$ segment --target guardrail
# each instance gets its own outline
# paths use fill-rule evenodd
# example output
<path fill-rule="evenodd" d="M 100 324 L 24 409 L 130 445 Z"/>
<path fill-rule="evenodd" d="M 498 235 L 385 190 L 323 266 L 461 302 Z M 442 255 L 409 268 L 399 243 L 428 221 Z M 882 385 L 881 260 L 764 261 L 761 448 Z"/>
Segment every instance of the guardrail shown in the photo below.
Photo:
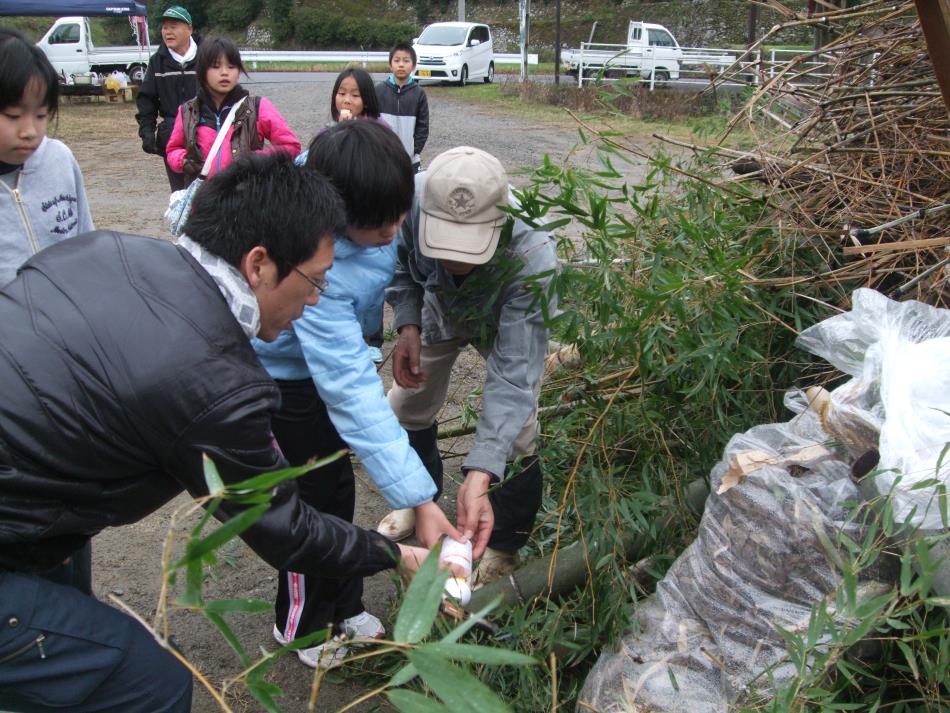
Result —
<path fill-rule="evenodd" d="M 253 70 L 260 63 L 278 62 L 325 63 L 384 63 L 388 63 L 388 52 L 362 51 L 294 51 L 241 49 L 242 60 L 248 63 Z M 500 54 L 496 53 L 493 60 L 497 64 L 521 64 L 521 54 Z M 538 54 L 528 54 L 528 63 L 532 65 L 538 65 Z"/>
<path fill-rule="evenodd" d="M 638 75 L 649 82 L 651 90 L 657 83 L 676 82 L 708 82 L 710 77 L 733 65 L 742 58 L 744 51 L 728 48 L 686 47 L 630 47 L 626 45 L 598 43 L 581 43 L 580 51 L 573 51 L 568 55 L 573 71 L 577 71 L 578 85 L 582 86 L 585 81 L 615 80 L 631 75 Z"/>
<path fill-rule="evenodd" d="M 571 64 L 571 72 L 577 71 L 578 86 L 583 86 L 585 81 L 614 81 L 629 75 L 640 75 L 652 90 L 658 83 L 706 84 L 727 71 L 729 81 L 757 85 L 785 70 L 789 82 L 795 84 L 808 84 L 826 78 L 830 75 L 822 70 L 833 57 L 809 51 L 774 49 L 765 54 L 760 50 L 751 51 L 742 49 L 682 47 L 678 48 L 631 48 L 626 45 L 595 43 L 581 43 L 580 50 L 570 51 L 567 57 Z"/>

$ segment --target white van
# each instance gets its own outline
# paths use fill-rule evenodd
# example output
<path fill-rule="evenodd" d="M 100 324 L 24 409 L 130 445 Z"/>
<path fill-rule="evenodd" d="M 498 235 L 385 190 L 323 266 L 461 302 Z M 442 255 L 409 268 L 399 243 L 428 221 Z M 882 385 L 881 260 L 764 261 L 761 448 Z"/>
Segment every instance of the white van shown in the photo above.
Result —
<path fill-rule="evenodd" d="M 442 22 L 428 25 L 420 36 L 412 41 L 417 55 L 416 79 L 422 81 L 428 80 L 457 82 L 461 86 L 472 80 L 482 78 L 486 84 L 492 82 L 494 75 L 493 42 L 489 27 L 484 24 L 464 22 Z"/>

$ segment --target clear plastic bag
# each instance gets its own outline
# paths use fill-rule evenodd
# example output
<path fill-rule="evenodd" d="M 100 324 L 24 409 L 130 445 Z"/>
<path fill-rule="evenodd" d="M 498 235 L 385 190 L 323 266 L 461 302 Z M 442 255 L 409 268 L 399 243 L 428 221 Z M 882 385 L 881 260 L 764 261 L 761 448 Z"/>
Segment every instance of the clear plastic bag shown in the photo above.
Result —
<path fill-rule="evenodd" d="M 183 233 L 190 213 L 195 194 L 204 181 L 198 177 L 188 187 L 171 193 L 169 197 L 169 204 L 164 216 L 171 235 L 177 237 Z"/>
<path fill-rule="evenodd" d="M 827 319 L 803 332 L 797 342 L 800 347 L 824 358 L 852 379 L 831 393 L 831 411 L 823 421 L 828 431 L 858 456 L 863 446 L 847 440 L 848 429 L 837 428 L 847 421 L 862 423 L 878 432 L 880 459 L 878 470 L 885 471 L 874 479 L 881 496 L 893 491 L 892 504 L 896 518 L 927 530 L 943 527 L 937 482 L 950 490 L 950 452 L 944 452 L 950 440 L 950 312 L 915 301 L 895 302 L 872 290 L 863 288 L 854 292 L 852 311 Z"/>
<path fill-rule="evenodd" d="M 834 542 L 838 531 L 857 537 L 846 503 L 861 498 L 850 477 L 850 463 L 829 448 L 815 448 L 828 440 L 815 413 L 799 391 L 785 399 L 787 405 L 803 413 L 788 423 L 761 425 L 733 437 L 710 475 L 712 490 L 695 541 L 682 553 L 652 595 L 637 605 L 634 630 L 624 636 L 617 651 L 603 653 L 587 678 L 580 700 L 601 713 L 725 712 L 759 674 L 772 666 L 771 676 L 778 682 L 795 674 L 790 664 L 779 664 L 787 654 L 776 624 L 794 633 L 806 631 L 812 605 L 836 589 L 840 581 Z M 740 454 L 769 455 L 771 462 L 762 461 L 738 483 L 717 495 L 728 473 L 734 473 Z"/>
<path fill-rule="evenodd" d="M 789 391 L 784 404 L 798 416 L 786 423 L 760 425 L 732 438 L 710 476 L 711 493 L 694 542 L 678 558 L 652 595 L 637 605 L 634 628 L 622 638 L 617 651 L 605 651 L 590 672 L 580 697 L 579 709 L 613 713 L 707 712 L 724 713 L 753 685 L 766 689 L 796 675 L 776 626 L 793 633 L 806 632 L 812 607 L 838 589 L 841 579 L 836 532 L 860 541 L 858 526 L 850 517 L 850 504 L 864 499 L 851 477 L 852 462 L 870 448 L 879 447 L 882 468 L 899 469 L 904 478 L 894 487 L 893 510 L 928 528 L 940 526 L 935 484 L 913 490 L 913 484 L 936 478 L 950 483 L 947 462 L 936 468 L 950 433 L 950 312 L 915 302 L 898 303 L 865 288 L 853 295 L 853 309 L 803 331 L 798 345 L 824 358 L 852 378 L 828 393 Z M 873 596 L 890 587 L 896 573 L 879 571 L 858 587 L 858 596 Z M 876 477 L 877 487 L 886 494 L 893 487 L 897 472 Z"/>

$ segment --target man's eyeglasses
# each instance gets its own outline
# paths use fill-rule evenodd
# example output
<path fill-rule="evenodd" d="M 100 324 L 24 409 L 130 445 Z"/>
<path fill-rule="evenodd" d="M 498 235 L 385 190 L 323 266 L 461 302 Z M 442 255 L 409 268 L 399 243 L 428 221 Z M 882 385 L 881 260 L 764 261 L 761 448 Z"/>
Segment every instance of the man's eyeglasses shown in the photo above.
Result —
<path fill-rule="evenodd" d="M 313 279 L 299 269 L 295 267 L 293 269 L 313 286 L 319 294 L 323 294 L 328 287 L 329 282 L 325 279 Z"/>

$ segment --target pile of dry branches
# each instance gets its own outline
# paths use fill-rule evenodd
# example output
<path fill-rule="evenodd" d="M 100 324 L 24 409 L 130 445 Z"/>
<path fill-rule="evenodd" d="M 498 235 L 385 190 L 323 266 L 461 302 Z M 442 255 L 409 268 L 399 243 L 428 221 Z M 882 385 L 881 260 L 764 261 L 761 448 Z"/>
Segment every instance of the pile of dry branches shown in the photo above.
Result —
<path fill-rule="evenodd" d="M 742 153 L 722 148 L 742 180 L 756 180 L 768 183 L 777 222 L 798 233 L 823 252 L 828 271 L 821 278 L 870 286 L 894 297 L 909 296 L 940 306 L 950 306 L 950 125 L 913 4 L 900 5 L 871 2 L 849 9 L 830 12 L 819 18 L 802 18 L 787 10 L 787 22 L 776 26 L 759 44 L 787 26 L 818 23 L 833 38 L 818 51 L 797 56 L 791 63 L 771 68 L 758 65 L 759 83 L 754 96 L 732 122 L 730 130 L 745 121 L 755 140 L 756 148 Z M 736 64 L 732 71 L 749 73 L 749 66 Z"/>

